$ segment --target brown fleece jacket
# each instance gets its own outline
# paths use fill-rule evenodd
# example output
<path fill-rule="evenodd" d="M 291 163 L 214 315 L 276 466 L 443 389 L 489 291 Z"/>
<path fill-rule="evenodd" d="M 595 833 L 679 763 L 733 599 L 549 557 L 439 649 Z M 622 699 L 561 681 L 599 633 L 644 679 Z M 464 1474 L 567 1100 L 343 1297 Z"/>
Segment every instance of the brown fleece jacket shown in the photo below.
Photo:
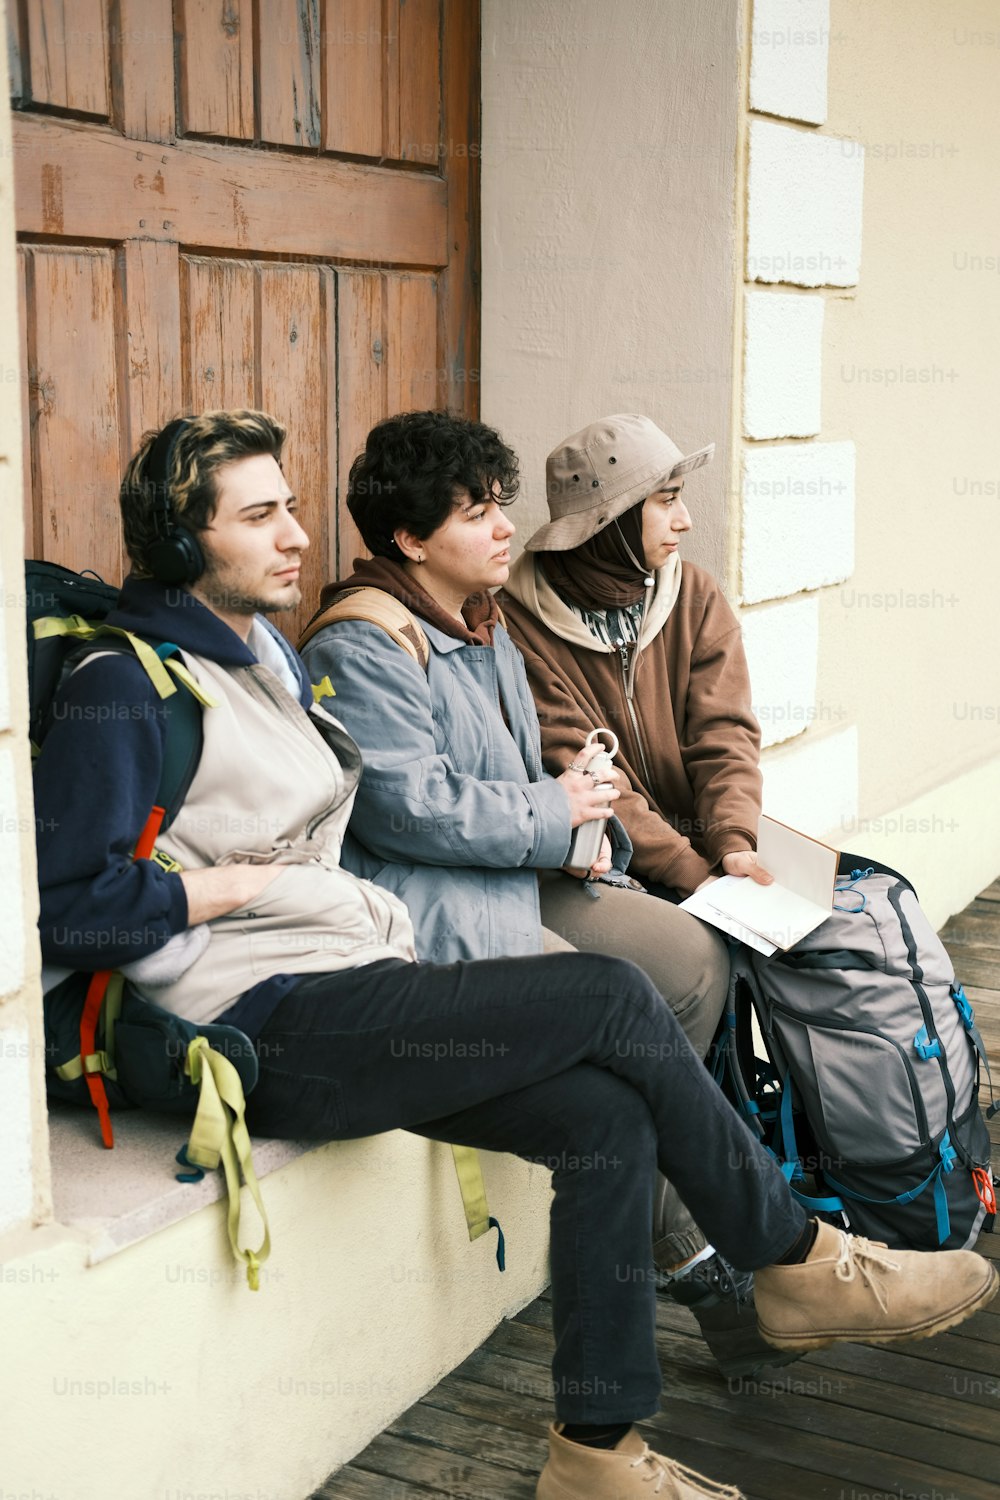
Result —
<path fill-rule="evenodd" d="M 649 640 L 648 629 L 634 673 L 632 705 L 649 774 L 648 784 L 628 703 L 621 654 L 579 644 L 579 636 L 549 590 L 545 610 L 547 624 L 523 600 L 537 600 L 531 580 L 538 580 L 530 554 L 518 561 L 507 588 L 498 597 L 511 636 L 524 656 L 537 708 L 546 768 L 557 776 L 569 765 L 587 733 L 596 726 L 607 726 L 620 737 L 617 764 L 625 779 L 614 809 L 635 845 L 629 872 L 688 894 L 716 868 L 724 853 L 755 848 L 761 806 L 760 730 L 750 708 L 750 683 L 738 623 L 713 576 L 685 561 L 679 591 L 664 621 Z M 562 629 L 578 638 L 572 643 L 556 631 Z"/>

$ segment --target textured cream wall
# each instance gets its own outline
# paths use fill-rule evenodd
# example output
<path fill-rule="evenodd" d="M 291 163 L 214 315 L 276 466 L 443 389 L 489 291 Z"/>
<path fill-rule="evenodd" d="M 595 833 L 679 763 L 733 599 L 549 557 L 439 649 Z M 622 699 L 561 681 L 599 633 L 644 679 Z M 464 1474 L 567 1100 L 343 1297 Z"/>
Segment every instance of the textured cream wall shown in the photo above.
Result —
<path fill-rule="evenodd" d="M 0 1363 L 0 1423 L 4 1434 L 0 1496 L 59 1500 L 301 1500 L 486 1338 L 493 1327 L 534 1297 L 546 1276 L 549 1173 L 516 1160 L 483 1153 L 490 1202 L 507 1234 L 508 1270 L 496 1270 L 494 1233 L 470 1245 L 449 1151 L 401 1131 L 377 1138 L 322 1146 L 268 1177 L 262 1185 L 274 1243 L 257 1294 L 250 1292 L 227 1247 L 223 1204 L 214 1205 L 89 1268 L 84 1240 L 52 1226 L 0 1239 L 3 1359 Z M 547 1399 L 550 1371 L 537 1367 L 537 1396 Z"/>
<path fill-rule="evenodd" d="M 43 1085 L 43 1052 L 38 985 L 37 912 L 30 763 L 28 751 L 24 632 L 21 413 L 21 378 L 18 327 L 12 145 L 7 94 L 0 103 L 0 604 L 0 940 L 0 1232 L 21 1221 L 45 1219 L 50 1212 L 46 1122 Z"/>
<path fill-rule="evenodd" d="M 688 484 L 696 530 L 687 554 L 721 574 L 726 571 L 736 249 L 735 192 L 739 58 L 743 26 L 740 0 L 620 0 L 483 0 L 483 191 L 482 411 L 524 458 L 523 498 L 514 514 L 522 542 L 544 518 L 544 456 L 562 438 L 603 414 L 636 410 L 652 415 L 683 447 L 717 442 L 717 460 Z"/>
<path fill-rule="evenodd" d="M 1000 792 L 1000 672 L 997 667 L 997 570 L 1000 563 L 1000 456 L 997 445 L 1000 374 L 1000 30 L 995 0 L 894 0 L 874 6 L 862 0 L 832 0 L 829 57 L 829 117 L 825 130 L 865 144 L 862 276 L 855 294 L 827 298 L 823 385 L 823 437 L 853 439 L 857 446 L 857 561 L 852 578 L 821 596 L 819 699 L 859 725 L 860 827 L 842 829 L 842 843 L 866 849 L 874 832 L 903 867 L 947 868 L 946 886 L 935 898 L 941 916 L 963 904 L 976 886 L 1000 871 L 998 827 L 977 810 L 977 799 Z"/>

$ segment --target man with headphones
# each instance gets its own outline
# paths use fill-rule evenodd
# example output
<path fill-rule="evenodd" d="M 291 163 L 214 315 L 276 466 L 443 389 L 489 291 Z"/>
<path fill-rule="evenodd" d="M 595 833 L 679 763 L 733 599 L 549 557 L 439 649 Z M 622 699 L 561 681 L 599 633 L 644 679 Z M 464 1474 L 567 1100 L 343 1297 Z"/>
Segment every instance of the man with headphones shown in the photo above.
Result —
<path fill-rule="evenodd" d="M 632 1424 L 657 1412 L 661 1382 L 655 1342 L 655 1277 L 650 1251 L 655 1165 L 674 1181 L 700 1227 L 730 1263 L 755 1272 L 760 1331 L 779 1348 L 805 1350 L 840 1340 L 916 1339 L 955 1325 L 995 1295 L 997 1273 L 976 1254 L 889 1252 L 805 1216 L 777 1167 L 722 1097 L 646 974 L 629 962 L 580 953 L 436 965 L 415 963 L 409 915 L 393 894 L 340 869 L 340 848 L 361 771 L 358 749 L 336 720 L 317 706 L 300 660 L 265 617 L 295 607 L 305 535 L 279 462 L 285 430 L 260 411 L 202 413 L 147 436 L 127 469 L 119 497 L 132 572 L 107 623 L 178 649 L 204 700 L 202 752 L 182 804 L 151 858 L 132 858 L 160 782 L 166 724 L 160 700 L 143 666 L 132 653 L 94 651 L 63 684 L 36 769 L 41 941 L 45 962 L 83 971 L 119 967 L 140 994 L 197 1022 L 229 1020 L 256 1040 L 260 1079 L 247 1104 L 251 1130 L 270 1136 L 344 1140 L 402 1127 L 433 1139 L 510 1152 L 551 1167 L 555 1425 L 537 1492 L 541 1500 L 644 1500 L 651 1480 L 664 1500 L 739 1495 L 650 1450 Z"/>

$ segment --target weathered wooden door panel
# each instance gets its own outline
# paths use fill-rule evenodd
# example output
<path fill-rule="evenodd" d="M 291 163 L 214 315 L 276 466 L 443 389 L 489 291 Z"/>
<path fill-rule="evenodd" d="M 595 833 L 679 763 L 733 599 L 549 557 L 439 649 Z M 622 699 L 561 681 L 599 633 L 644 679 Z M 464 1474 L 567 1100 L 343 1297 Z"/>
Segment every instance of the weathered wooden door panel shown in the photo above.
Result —
<path fill-rule="evenodd" d="M 33 104 L 106 119 L 110 117 L 109 56 L 109 31 L 103 0 L 37 0 L 27 7 L 27 41 L 28 75 L 21 85 L 26 82 Z"/>
<path fill-rule="evenodd" d="M 121 471 L 120 395 L 114 319 L 116 264 L 113 250 L 65 246 L 32 248 L 26 259 L 27 318 L 31 459 L 36 493 L 34 542 L 39 555 L 83 560 L 107 579 L 120 577 L 122 557 L 117 495 Z"/>
<path fill-rule="evenodd" d="M 122 464 L 144 433 L 180 411 L 247 405 L 265 406 L 290 429 L 285 464 L 312 537 L 301 616 L 285 622 L 290 632 L 312 611 L 320 583 L 363 550 L 342 504 L 347 470 L 373 422 L 394 411 L 440 403 L 474 413 L 478 388 L 467 373 L 478 360 L 478 5 L 475 0 L 65 0 L 27 0 L 8 9 L 26 384 L 26 514 L 32 551 L 118 579 L 122 550 L 115 501 Z"/>

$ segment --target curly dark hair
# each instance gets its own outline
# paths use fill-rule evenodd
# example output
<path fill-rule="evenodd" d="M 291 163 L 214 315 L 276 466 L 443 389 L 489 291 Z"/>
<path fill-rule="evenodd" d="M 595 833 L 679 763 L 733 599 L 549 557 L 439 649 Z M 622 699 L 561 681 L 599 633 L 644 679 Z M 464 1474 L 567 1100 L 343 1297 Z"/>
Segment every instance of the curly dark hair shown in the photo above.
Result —
<path fill-rule="evenodd" d="M 228 462 L 263 453 L 270 454 L 279 462 L 287 430 L 267 413 L 250 409 L 208 411 L 188 418 L 174 443 L 168 479 L 171 511 L 175 518 L 194 533 L 207 527 L 214 515 L 218 496 L 217 471 Z M 144 433 L 139 447 L 126 468 L 119 494 L 125 544 L 135 576 L 148 576 L 148 549 L 158 535 L 155 486 L 147 477 L 147 463 L 159 431 L 154 430 Z"/>
<path fill-rule="evenodd" d="M 365 543 L 374 555 L 398 559 L 401 555 L 393 533 L 402 526 L 422 540 L 444 523 L 466 489 L 475 503 L 483 503 L 498 484 L 497 503 L 507 505 L 516 497 L 519 486 L 518 458 L 495 430 L 482 423 L 442 411 L 416 411 L 393 416 L 377 424 L 368 435 L 365 449 L 351 465 L 346 503 Z"/>

